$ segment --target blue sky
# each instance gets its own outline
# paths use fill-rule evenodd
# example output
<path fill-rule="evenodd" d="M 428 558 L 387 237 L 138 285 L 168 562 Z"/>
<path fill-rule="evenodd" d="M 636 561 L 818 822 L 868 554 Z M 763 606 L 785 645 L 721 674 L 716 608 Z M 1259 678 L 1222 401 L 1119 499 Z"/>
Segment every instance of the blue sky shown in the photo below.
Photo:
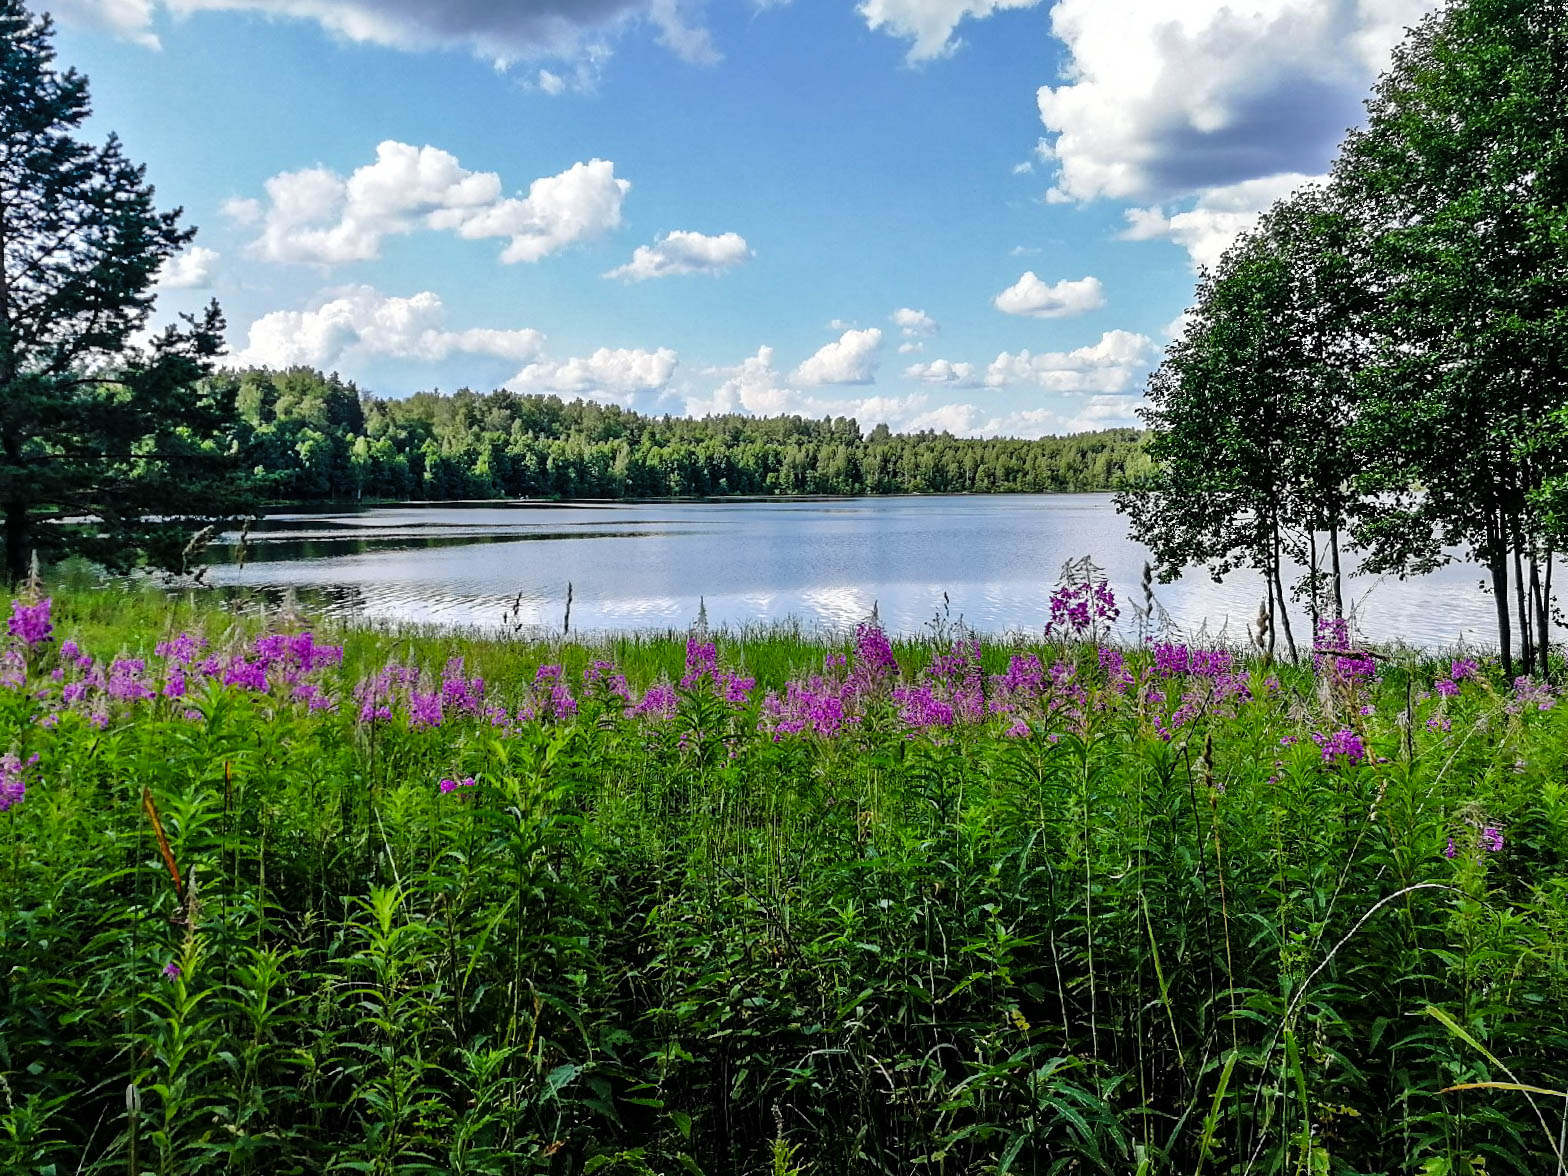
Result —
<path fill-rule="evenodd" d="M 862 424 L 1029 436 L 1132 422 L 1144 379 L 1191 295 L 1194 273 L 1271 201 L 1323 169 L 1402 30 L 1432 6 L 1419 0 L 709 0 L 56 0 L 59 56 L 92 80 L 95 136 L 116 130 L 169 204 L 201 228 L 195 248 L 163 274 L 159 316 L 220 300 L 237 362 L 319 365 L 384 395 L 468 385 L 593 397 L 653 412 L 853 414 Z"/>

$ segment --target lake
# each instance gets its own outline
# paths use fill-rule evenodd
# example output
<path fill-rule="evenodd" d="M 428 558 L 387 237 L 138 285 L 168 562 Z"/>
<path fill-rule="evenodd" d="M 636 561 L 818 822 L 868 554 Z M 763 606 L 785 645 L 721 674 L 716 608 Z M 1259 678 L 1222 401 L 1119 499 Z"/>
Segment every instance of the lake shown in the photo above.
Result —
<path fill-rule="evenodd" d="M 214 546 L 210 583 L 277 596 L 289 588 L 329 615 L 494 627 L 514 605 L 522 624 L 560 631 L 570 582 L 572 631 L 683 629 L 703 606 L 710 624 L 730 626 L 797 620 L 808 627 L 846 628 L 876 610 L 885 628 L 905 635 L 923 630 L 940 610 L 984 633 L 1041 628 L 1047 619 L 1049 594 L 1065 560 L 1088 554 L 1107 571 L 1120 601 L 1136 601 L 1146 551 L 1130 539 L 1107 494 L 1066 494 L 612 504 L 420 504 L 272 514 L 257 527 L 243 568 L 233 565 L 233 547 Z M 1488 642 L 1493 622 L 1491 599 L 1479 590 L 1480 570 L 1457 564 L 1420 579 L 1355 578 L 1350 591 L 1365 635 L 1431 647 Z M 1182 626 L 1243 639 L 1264 591 L 1256 573 L 1234 575 L 1218 586 L 1198 569 L 1171 585 L 1156 585 L 1157 599 Z"/>

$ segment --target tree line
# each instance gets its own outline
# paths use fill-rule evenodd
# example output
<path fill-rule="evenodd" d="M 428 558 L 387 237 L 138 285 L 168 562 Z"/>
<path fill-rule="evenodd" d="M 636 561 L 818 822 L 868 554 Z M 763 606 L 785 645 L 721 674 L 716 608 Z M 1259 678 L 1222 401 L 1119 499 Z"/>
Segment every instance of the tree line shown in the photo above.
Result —
<path fill-rule="evenodd" d="M 1367 571 L 1412 576 L 1459 557 L 1480 564 L 1495 601 L 1498 640 L 1505 671 L 1546 672 L 1554 610 L 1552 562 L 1568 541 L 1568 8 L 1565 0 L 1461 0 L 1434 13 L 1409 32 L 1367 103 L 1368 120 L 1344 139 L 1328 178 L 1279 201 L 1199 281 L 1185 329 L 1150 380 L 1145 410 L 1155 474 L 1119 496 L 1135 537 L 1153 549 L 1163 580 L 1199 563 L 1216 575 L 1251 567 L 1264 577 L 1267 640 L 1272 648 L 1276 626 L 1293 656 L 1297 643 L 1283 605 L 1290 596 L 1306 601 L 1314 622 L 1343 615 L 1347 552 Z M 1281 571 L 1291 561 L 1308 571 L 1289 584 Z"/>
<path fill-rule="evenodd" d="M 335 375 L 304 368 L 225 372 L 215 377 L 237 406 L 252 474 L 273 499 L 292 501 L 533 497 L 607 499 L 676 496 L 1026 492 L 1108 490 L 1134 484 L 1152 470 L 1139 430 L 1122 428 L 1035 440 L 962 438 L 931 431 L 897 435 L 880 423 L 864 434 L 854 418 L 753 417 L 739 414 L 694 418 L 643 415 L 611 404 L 499 390 L 484 394 L 465 389 L 449 394 L 426 392 L 395 399 L 371 395 Z"/>

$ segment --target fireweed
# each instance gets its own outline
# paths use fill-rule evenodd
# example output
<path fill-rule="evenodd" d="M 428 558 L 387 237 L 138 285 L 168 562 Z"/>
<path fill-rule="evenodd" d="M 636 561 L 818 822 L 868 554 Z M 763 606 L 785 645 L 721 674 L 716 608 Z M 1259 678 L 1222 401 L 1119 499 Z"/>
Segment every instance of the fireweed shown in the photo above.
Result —
<path fill-rule="evenodd" d="M 89 633 L 56 601 L 46 641 L 11 630 L 0 685 L 0 942 L 4 1093 L 0 1097 L 0 1171 L 127 1172 L 134 1127 L 140 1170 L 179 1175 L 288 1172 L 768 1171 L 781 1140 L 821 1172 L 1152 1171 L 1469 1171 L 1550 1172 L 1555 1144 L 1520 1097 L 1444 1089 L 1494 1079 L 1487 1057 L 1424 1010 L 1447 1015 L 1526 1086 L 1567 1089 L 1568 712 L 1541 681 L 1505 682 L 1481 659 L 1375 664 L 1334 633 L 1302 665 L 1265 665 L 1231 648 L 1063 639 L 896 641 L 870 623 L 838 643 L 712 638 L 591 648 L 350 632 L 341 646 L 292 629 L 242 638 L 220 621 Z"/>

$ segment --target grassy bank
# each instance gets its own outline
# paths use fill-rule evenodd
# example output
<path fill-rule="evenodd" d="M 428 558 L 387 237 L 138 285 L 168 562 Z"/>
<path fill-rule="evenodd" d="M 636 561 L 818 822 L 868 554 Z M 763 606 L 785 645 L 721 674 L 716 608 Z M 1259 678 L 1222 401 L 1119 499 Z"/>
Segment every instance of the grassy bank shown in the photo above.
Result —
<path fill-rule="evenodd" d="M 0 1171 L 17 1172 L 737 1173 L 741 1172 L 1544 1173 L 1556 1170 L 1568 1087 L 1568 707 L 1536 682 L 1502 683 L 1486 664 L 1367 658 L 1327 632 L 1327 652 L 1296 667 L 1163 641 L 1124 651 L 1081 640 L 1088 612 L 1046 644 L 977 644 L 953 632 L 895 644 L 869 628 L 837 644 L 800 635 L 537 645 L 446 633 L 327 629 L 296 616 L 243 617 L 161 597 L 77 593 L 14 613 L 0 691 L 4 746 L 0 824 Z"/>

